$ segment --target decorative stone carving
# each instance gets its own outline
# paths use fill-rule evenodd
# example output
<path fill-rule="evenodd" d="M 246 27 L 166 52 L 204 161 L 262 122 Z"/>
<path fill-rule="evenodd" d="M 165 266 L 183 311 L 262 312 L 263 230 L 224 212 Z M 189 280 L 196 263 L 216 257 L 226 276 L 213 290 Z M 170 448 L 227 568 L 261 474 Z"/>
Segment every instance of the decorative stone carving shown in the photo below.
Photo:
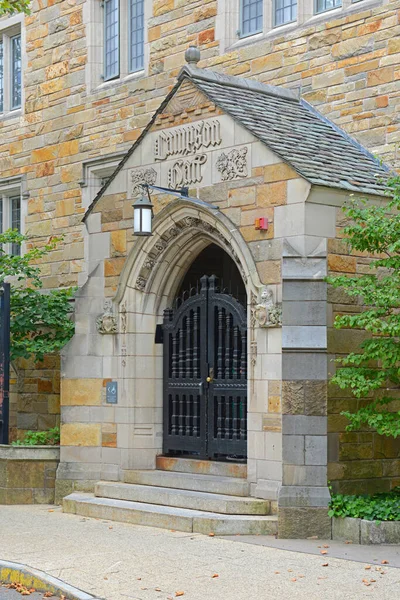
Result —
<path fill-rule="evenodd" d="M 247 158 L 248 148 L 244 147 L 239 150 L 235 149 L 231 150 L 228 154 L 222 153 L 218 158 L 216 162 L 216 168 L 221 174 L 221 179 L 224 181 L 247 177 L 248 175 L 248 163 Z"/>
<path fill-rule="evenodd" d="M 127 313 L 126 302 L 124 302 L 121 306 L 121 333 L 124 334 L 127 332 Z"/>
<path fill-rule="evenodd" d="M 139 276 L 136 281 L 136 288 L 142 291 L 145 289 L 147 281 L 143 276 Z"/>
<path fill-rule="evenodd" d="M 200 154 L 186 160 L 177 160 L 168 171 L 168 187 L 175 189 L 202 182 L 203 177 L 201 166 L 207 161 L 207 154 Z"/>
<path fill-rule="evenodd" d="M 112 334 L 117 333 L 118 329 L 117 320 L 113 313 L 112 304 L 111 300 L 106 300 L 104 304 L 104 313 L 96 319 L 96 325 L 98 333 L 103 334 Z"/>
<path fill-rule="evenodd" d="M 132 187 L 131 192 L 131 197 L 133 198 L 138 197 L 144 193 L 144 184 L 153 185 L 156 183 L 157 173 L 154 168 L 141 168 L 132 170 L 130 174 Z"/>
<path fill-rule="evenodd" d="M 196 153 L 201 149 L 218 146 L 222 141 L 220 130 L 220 122 L 216 119 L 197 122 L 171 130 L 161 131 L 158 135 L 154 145 L 154 156 L 155 160 L 164 160 L 171 156 L 185 156 Z"/>
<path fill-rule="evenodd" d="M 274 303 L 272 290 L 266 286 L 262 289 L 260 302 L 254 307 L 253 311 L 254 317 L 260 327 L 277 327 L 282 325 L 282 308 L 280 304 Z"/>

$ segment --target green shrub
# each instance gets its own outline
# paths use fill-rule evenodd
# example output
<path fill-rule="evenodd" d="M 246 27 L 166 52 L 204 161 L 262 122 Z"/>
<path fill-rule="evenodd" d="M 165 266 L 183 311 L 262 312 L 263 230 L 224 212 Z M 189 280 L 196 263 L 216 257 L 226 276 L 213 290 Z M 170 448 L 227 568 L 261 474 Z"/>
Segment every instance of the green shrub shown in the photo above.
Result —
<path fill-rule="evenodd" d="M 55 427 L 47 431 L 28 431 L 25 435 L 24 439 L 16 441 L 11 444 L 14 446 L 23 446 L 30 445 L 28 446 L 49 445 L 59 445 L 60 441 L 60 431 L 59 427 Z"/>
<path fill-rule="evenodd" d="M 360 518 L 371 521 L 373 520 L 380 521 L 400 521 L 400 486 L 394 489 L 389 493 L 382 493 L 371 496 L 357 495 L 348 495 L 332 494 L 330 505 L 329 516 L 334 517 L 347 517 Z"/>

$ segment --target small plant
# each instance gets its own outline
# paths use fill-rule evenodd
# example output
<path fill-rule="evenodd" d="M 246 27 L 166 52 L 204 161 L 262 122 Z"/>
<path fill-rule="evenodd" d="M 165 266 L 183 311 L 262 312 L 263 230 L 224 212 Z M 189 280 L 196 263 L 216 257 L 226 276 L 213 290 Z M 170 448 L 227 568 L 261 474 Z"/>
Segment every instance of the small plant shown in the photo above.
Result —
<path fill-rule="evenodd" d="M 60 431 L 59 427 L 55 427 L 47 431 L 27 431 L 23 440 L 19 440 L 11 443 L 14 446 L 27 446 L 50 445 L 59 445 L 60 441 Z"/>
<path fill-rule="evenodd" d="M 382 493 L 370 496 L 360 495 L 350 495 L 332 494 L 331 500 L 328 513 L 330 517 L 346 517 L 361 518 L 370 521 L 400 521 L 400 487 L 396 487 L 390 493 Z"/>

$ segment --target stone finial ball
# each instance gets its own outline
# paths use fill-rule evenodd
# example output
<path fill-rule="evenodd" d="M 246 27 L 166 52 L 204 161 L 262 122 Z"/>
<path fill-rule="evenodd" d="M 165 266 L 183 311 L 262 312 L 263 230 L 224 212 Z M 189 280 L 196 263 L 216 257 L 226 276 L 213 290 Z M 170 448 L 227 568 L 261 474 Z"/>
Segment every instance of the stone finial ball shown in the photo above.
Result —
<path fill-rule="evenodd" d="M 195 46 L 189 46 L 185 53 L 185 59 L 188 64 L 192 64 L 195 65 L 199 62 L 200 58 L 200 50 Z"/>

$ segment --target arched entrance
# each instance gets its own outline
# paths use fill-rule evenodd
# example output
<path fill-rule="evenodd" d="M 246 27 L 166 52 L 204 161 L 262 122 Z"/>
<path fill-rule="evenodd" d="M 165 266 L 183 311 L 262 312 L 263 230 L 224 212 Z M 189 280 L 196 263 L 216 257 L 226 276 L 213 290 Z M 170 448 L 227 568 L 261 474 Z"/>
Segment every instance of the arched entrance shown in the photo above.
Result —
<path fill-rule="evenodd" d="M 174 305 L 164 311 L 163 428 L 163 453 L 171 455 L 192 456 L 221 460 L 245 460 L 247 456 L 247 342 L 246 289 L 235 262 L 221 247 L 212 243 L 200 252 L 183 277 Z"/>

